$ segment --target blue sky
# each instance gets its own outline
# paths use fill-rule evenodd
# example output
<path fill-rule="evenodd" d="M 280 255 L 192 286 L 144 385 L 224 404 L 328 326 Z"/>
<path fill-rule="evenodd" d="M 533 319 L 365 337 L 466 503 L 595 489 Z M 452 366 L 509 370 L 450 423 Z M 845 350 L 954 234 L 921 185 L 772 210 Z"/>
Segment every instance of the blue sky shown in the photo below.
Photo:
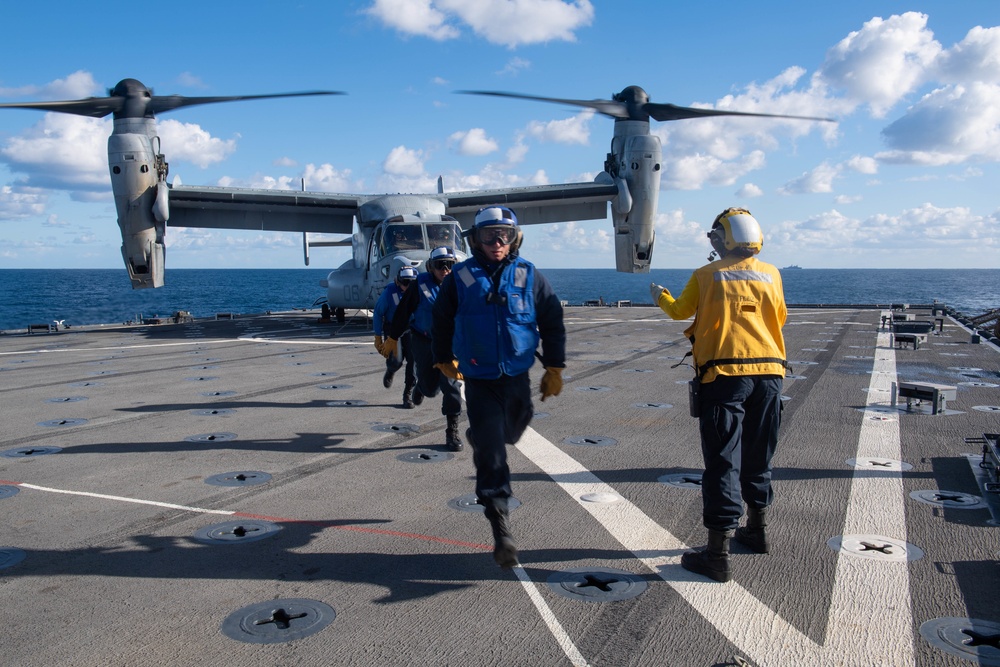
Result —
<path fill-rule="evenodd" d="M 735 119 L 702 119 L 652 124 L 663 143 L 664 163 L 653 268 L 692 268 L 703 264 L 710 249 L 704 234 L 716 213 L 731 205 L 747 206 L 766 232 L 763 258 L 778 265 L 832 268 L 874 267 L 991 268 L 1000 265 L 1000 3 L 994 0 L 790 2 L 619 0 L 369 0 L 215 3 L 172 2 L 167 9 L 141 9 L 133 2 L 108 1 L 96 6 L 77 3 L 16 3 L 3 9 L 4 37 L 0 42 L 0 103 L 102 96 L 122 78 L 137 78 L 161 95 L 237 95 L 314 90 L 345 91 L 346 96 L 272 100 L 190 107 L 159 116 L 159 131 L 172 176 L 186 184 L 289 188 L 351 193 L 432 192 L 440 174 L 448 191 L 590 180 L 601 170 L 613 129 L 611 119 L 559 105 L 453 94 L 455 90 L 480 89 L 579 99 L 607 98 L 629 85 L 641 85 L 655 102 L 750 111 L 835 117 L 837 124 Z M 0 108 L 0 268 L 117 268 L 123 265 L 106 161 L 111 120 Z M 301 235 L 168 228 L 167 269 L 231 267 L 292 268 L 302 266 Z M 529 227 L 522 253 L 541 267 L 613 268 L 611 220 Z M 337 267 L 349 256 L 343 248 L 312 251 L 312 267 Z"/>

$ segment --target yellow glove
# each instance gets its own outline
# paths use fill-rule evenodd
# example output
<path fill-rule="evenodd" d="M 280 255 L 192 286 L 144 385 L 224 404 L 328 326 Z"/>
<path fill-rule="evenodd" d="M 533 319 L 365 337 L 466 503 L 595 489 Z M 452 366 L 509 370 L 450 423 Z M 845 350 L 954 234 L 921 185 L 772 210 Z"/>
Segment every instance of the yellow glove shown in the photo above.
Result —
<path fill-rule="evenodd" d="M 382 353 L 383 343 L 382 337 L 379 335 L 374 335 L 374 345 L 376 349 L 380 354 Z"/>
<path fill-rule="evenodd" d="M 382 344 L 380 352 L 386 359 L 397 352 L 398 341 L 388 336 Z"/>
<path fill-rule="evenodd" d="M 464 380 L 464 376 L 458 370 L 458 364 L 457 360 L 453 360 L 449 363 L 439 363 L 434 365 L 434 367 L 451 380 L 460 381 Z"/>
<path fill-rule="evenodd" d="M 543 403 L 547 397 L 560 395 L 563 385 L 563 381 L 561 375 L 563 368 L 546 367 L 540 386 L 542 397 L 541 399 Z"/>

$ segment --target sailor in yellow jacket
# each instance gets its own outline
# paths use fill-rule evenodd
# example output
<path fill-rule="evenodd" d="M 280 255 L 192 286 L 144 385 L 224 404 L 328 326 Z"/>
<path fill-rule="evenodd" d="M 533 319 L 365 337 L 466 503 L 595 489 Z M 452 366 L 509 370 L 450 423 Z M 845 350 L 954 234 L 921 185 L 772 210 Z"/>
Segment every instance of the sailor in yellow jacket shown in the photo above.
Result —
<path fill-rule="evenodd" d="M 757 220 L 746 209 L 730 208 L 718 215 L 708 236 L 718 259 L 696 270 L 677 300 L 661 285 L 649 286 L 655 303 L 673 319 L 695 318 L 685 333 L 691 341 L 696 374 L 693 386 L 696 396 L 691 413 L 699 418 L 705 471 L 702 478 L 703 521 L 710 534 L 707 548 L 682 555 L 682 567 L 721 582 L 730 580 L 729 540 L 732 536 L 755 552 L 766 553 L 770 550 L 765 534 L 766 512 L 773 499 L 771 464 L 780 428 L 782 379 L 785 373 L 786 361 L 782 330 L 787 314 L 780 273 L 774 266 L 756 259 L 764 240 Z M 747 525 L 738 528 L 744 502 L 747 506 Z"/>

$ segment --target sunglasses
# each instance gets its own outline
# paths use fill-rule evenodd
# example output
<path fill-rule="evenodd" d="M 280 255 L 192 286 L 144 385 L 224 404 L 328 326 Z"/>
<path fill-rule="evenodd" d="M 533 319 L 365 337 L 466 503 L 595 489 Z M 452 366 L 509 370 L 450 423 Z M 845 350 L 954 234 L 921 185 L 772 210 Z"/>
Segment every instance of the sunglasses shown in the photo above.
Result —
<path fill-rule="evenodd" d="M 430 268 L 441 271 L 451 271 L 454 262 L 450 261 L 442 260 L 438 260 L 436 261 L 430 262 Z"/>
<path fill-rule="evenodd" d="M 511 244 L 516 235 L 516 231 L 512 228 L 508 227 L 491 227 L 480 230 L 478 234 L 481 243 L 489 246 L 494 245 L 498 242 L 505 246 Z"/>
<path fill-rule="evenodd" d="M 399 278 L 398 281 L 399 284 L 405 286 L 410 284 L 414 280 L 411 278 Z"/>

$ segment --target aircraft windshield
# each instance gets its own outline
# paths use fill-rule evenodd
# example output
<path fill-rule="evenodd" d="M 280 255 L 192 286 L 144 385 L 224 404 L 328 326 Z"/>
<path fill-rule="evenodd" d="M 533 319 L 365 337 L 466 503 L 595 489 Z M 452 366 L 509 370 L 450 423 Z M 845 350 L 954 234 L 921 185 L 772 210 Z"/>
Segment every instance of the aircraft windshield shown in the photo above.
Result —
<path fill-rule="evenodd" d="M 387 253 L 416 249 L 425 250 L 422 230 L 421 225 L 411 224 L 394 224 L 386 227 L 384 235 L 384 241 Z"/>
<path fill-rule="evenodd" d="M 465 251 L 465 245 L 461 235 L 460 227 L 454 223 L 431 223 L 426 225 L 431 249 L 442 246 L 447 246 L 458 251 Z"/>

